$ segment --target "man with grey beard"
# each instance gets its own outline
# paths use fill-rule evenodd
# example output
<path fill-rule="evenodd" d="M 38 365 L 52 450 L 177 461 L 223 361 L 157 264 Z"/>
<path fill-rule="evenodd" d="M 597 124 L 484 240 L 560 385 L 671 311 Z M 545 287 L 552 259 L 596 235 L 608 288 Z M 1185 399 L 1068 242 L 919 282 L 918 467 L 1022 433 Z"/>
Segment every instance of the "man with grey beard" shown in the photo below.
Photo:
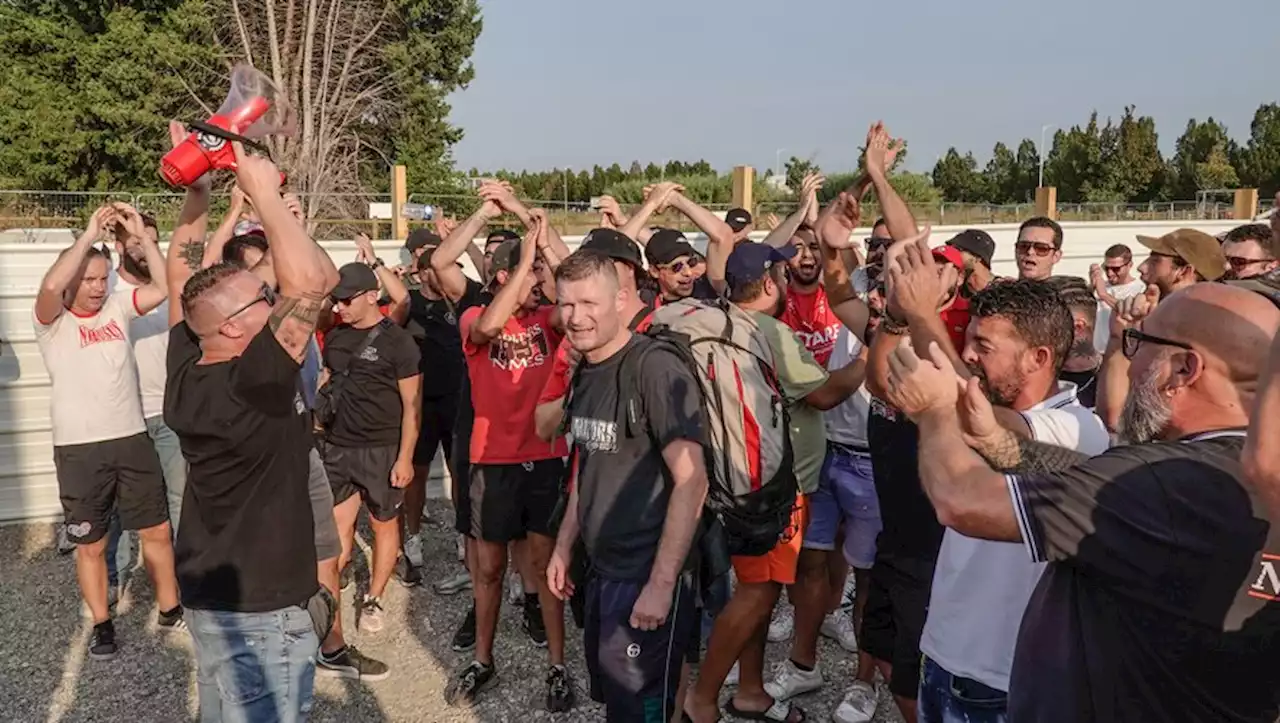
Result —
<path fill-rule="evenodd" d="M 970 537 L 1023 543 L 1033 559 L 1049 562 L 1022 619 L 1010 682 L 1009 719 L 1049 723 L 1124 720 L 1270 722 L 1280 716 L 1280 668 L 1273 663 L 1280 641 L 1280 525 L 1269 525 L 1262 497 L 1246 484 L 1240 459 L 1255 392 L 1280 321 L 1280 309 L 1262 295 L 1224 285 L 1199 284 L 1174 294 L 1121 334 L 1131 391 L 1120 417 L 1120 434 L 1128 444 L 1094 457 L 1016 437 L 999 426 L 974 380 L 961 392 L 954 369 L 935 345 L 928 360 L 920 360 L 907 344 L 893 353 L 890 381 L 904 411 L 920 425 L 920 480 L 943 524 Z"/>

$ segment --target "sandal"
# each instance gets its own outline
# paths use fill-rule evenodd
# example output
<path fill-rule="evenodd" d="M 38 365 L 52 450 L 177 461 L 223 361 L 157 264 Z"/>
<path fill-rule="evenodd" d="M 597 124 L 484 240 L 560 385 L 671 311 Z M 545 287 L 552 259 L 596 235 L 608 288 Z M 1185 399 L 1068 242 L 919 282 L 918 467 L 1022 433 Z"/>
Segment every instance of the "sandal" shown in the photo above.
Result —
<path fill-rule="evenodd" d="M 808 719 L 804 710 L 787 702 L 774 700 L 771 706 L 764 711 L 745 711 L 738 709 L 732 699 L 725 705 L 725 710 L 731 717 L 755 721 L 765 721 L 771 723 L 803 723 Z M 792 719 L 792 713 L 798 714 L 798 718 Z"/>

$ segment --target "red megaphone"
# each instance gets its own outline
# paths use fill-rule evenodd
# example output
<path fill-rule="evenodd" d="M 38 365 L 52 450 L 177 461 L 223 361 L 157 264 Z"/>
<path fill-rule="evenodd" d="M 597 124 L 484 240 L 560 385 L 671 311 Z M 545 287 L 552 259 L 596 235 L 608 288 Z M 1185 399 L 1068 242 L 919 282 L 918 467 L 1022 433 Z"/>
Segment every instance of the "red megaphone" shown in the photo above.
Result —
<path fill-rule="evenodd" d="M 247 65 L 239 65 L 233 70 L 231 90 L 218 112 L 205 122 L 191 122 L 194 132 L 161 159 L 160 174 L 171 186 L 188 187 L 212 169 L 236 169 L 235 158 L 230 141 L 236 140 L 265 153 L 266 149 L 254 139 L 274 134 L 291 134 L 294 118 L 291 107 L 278 100 L 279 92 L 267 76 Z"/>

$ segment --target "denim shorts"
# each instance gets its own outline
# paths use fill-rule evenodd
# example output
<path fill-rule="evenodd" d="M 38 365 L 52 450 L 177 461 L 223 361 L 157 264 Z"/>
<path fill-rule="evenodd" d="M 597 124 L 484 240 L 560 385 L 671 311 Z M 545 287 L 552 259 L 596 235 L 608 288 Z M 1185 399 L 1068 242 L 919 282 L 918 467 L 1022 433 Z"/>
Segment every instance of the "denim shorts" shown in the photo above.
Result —
<path fill-rule="evenodd" d="M 803 546 L 809 549 L 834 550 L 841 526 L 844 530 L 844 556 L 850 565 L 859 569 L 869 569 L 874 562 L 877 537 L 882 527 L 878 499 L 875 488 L 870 456 L 843 445 L 829 443 L 817 490 L 808 497 L 809 523 L 805 531 Z"/>
<path fill-rule="evenodd" d="M 954 676 L 926 656 L 923 661 L 917 706 L 919 723 L 1007 723 L 1007 693 L 971 679 Z"/>
<path fill-rule="evenodd" d="M 279 610 L 257 613 L 188 609 L 185 615 L 195 648 L 200 723 L 299 723 L 306 720 L 312 707 L 316 657 L 320 643 L 310 613 L 299 605 Z"/>

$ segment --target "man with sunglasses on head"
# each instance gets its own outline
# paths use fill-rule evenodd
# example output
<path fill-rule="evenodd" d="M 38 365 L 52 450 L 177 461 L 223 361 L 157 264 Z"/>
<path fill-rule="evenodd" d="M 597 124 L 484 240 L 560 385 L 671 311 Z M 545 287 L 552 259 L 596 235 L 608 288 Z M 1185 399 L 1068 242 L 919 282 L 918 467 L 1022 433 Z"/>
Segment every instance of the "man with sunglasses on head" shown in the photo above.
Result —
<path fill-rule="evenodd" d="M 1054 266 L 1062 259 L 1063 229 L 1056 221 L 1046 217 L 1034 217 L 1026 221 L 1020 226 L 1015 247 L 1015 258 L 1020 279 L 1046 279 L 1054 274 Z"/>
<path fill-rule="evenodd" d="M 267 255 L 280 289 L 278 294 L 258 276 L 233 263 L 220 262 L 201 269 L 208 209 L 208 186 L 191 188 L 170 246 L 167 269 L 170 292 L 182 301 L 171 306 L 164 419 L 179 437 L 189 470 L 176 549 L 177 575 L 196 654 L 200 711 L 203 720 L 299 720 L 310 711 L 319 635 L 325 635 L 335 604 L 318 582 L 313 513 L 309 492 L 311 423 L 299 384 L 301 364 L 337 273 L 327 253 L 311 239 L 280 196 L 280 171 L 268 159 L 247 155 L 236 141 L 237 183 L 253 203 L 271 241 Z M 183 142 L 186 132 L 171 125 L 172 141 Z"/>
<path fill-rule="evenodd" d="M 1280 267 L 1280 261 L 1276 257 L 1276 247 L 1280 242 L 1273 237 L 1272 230 L 1267 224 L 1244 224 L 1233 229 L 1223 238 L 1222 247 L 1223 253 L 1232 277 L 1236 279 L 1246 279 L 1263 275 Z"/>

